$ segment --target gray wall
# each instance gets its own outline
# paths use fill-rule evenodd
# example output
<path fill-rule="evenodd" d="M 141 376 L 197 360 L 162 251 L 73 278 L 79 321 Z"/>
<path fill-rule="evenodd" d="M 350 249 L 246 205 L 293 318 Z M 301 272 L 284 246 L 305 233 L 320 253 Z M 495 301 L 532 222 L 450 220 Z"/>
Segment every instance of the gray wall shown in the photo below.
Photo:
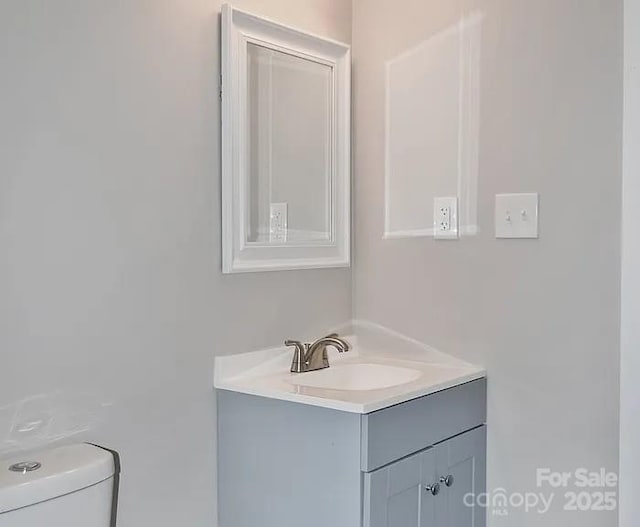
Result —
<path fill-rule="evenodd" d="M 618 429 L 620 226 L 622 126 L 622 64 L 623 0 L 543 0 L 531 2 L 507 0 L 403 0 L 392 5 L 383 0 L 355 0 L 353 13 L 356 212 L 354 294 L 355 317 L 374 320 L 467 360 L 485 365 L 489 372 L 489 488 L 504 487 L 509 492 L 536 492 L 536 467 L 570 471 L 580 468 L 618 470 Z M 482 15 L 480 67 L 477 196 L 479 234 L 453 242 L 436 242 L 428 238 L 383 240 L 384 204 L 384 143 L 385 61 L 443 31 L 474 10 Z M 493 236 L 493 202 L 496 192 L 541 192 L 540 240 L 496 240 Z M 565 502 L 561 491 L 552 512 L 542 516 L 514 511 L 504 518 L 490 516 L 490 525 L 549 526 L 575 525 L 604 527 L 616 525 L 616 515 L 611 513 L 563 514 L 557 507 Z"/>
<path fill-rule="evenodd" d="M 215 471 L 213 361 L 216 354 L 232 353 L 278 343 L 286 336 L 309 336 L 351 317 L 350 270 L 307 271 L 230 276 L 221 275 L 219 182 L 220 178 L 218 73 L 220 1 L 188 0 L 81 1 L 7 0 L 0 2 L 0 282 L 0 453 L 39 446 L 52 440 L 91 440 L 121 451 L 124 467 L 121 498 L 121 526 L 215 526 Z M 234 2 L 237 6 L 338 40 L 351 41 L 351 4 L 342 0 L 250 0 Z"/>
<path fill-rule="evenodd" d="M 637 490 L 640 486 L 640 452 L 638 448 L 640 441 L 640 362 L 640 327 L 637 322 L 640 311 L 640 279 L 638 272 L 640 265 L 640 52 L 640 34 L 637 30 L 640 25 L 640 0 L 625 0 L 625 33 L 624 52 L 625 72 L 623 204 L 623 226 L 621 347 L 620 470 L 621 485 L 620 508 L 620 527 L 634 527 L 640 524 L 640 509 L 637 503 Z"/>

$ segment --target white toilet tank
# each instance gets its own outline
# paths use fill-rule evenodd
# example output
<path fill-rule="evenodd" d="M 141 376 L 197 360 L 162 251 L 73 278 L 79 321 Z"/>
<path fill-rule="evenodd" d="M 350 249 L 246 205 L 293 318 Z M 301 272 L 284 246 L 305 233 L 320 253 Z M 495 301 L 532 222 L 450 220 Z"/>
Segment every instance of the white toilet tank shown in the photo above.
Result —
<path fill-rule="evenodd" d="M 76 444 L 30 454 L 0 460 L 0 527 L 110 527 L 114 502 L 114 479 L 117 464 L 111 452 L 89 444 Z"/>

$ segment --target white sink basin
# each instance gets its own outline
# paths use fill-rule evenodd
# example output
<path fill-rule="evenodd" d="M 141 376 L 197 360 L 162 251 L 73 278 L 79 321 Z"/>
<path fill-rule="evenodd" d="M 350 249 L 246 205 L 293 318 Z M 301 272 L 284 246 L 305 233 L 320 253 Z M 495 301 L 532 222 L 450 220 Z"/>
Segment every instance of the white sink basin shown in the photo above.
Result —
<path fill-rule="evenodd" d="M 306 373 L 298 374 L 287 380 L 291 385 L 337 390 L 356 391 L 377 390 L 392 387 L 412 382 L 421 377 L 422 372 L 414 369 L 388 365 L 368 363 L 355 363 L 353 364 L 334 365 L 327 369 Z"/>
<path fill-rule="evenodd" d="M 354 322 L 355 333 L 344 336 L 351 346 L 349 353 L 341 354 L 331 346 L 327 349 L 331 366 L 327 369 L 298 374 L 289 372 L 292 359 L 292 349 L 280 347 L 233 355 L 220 355 L 215 358 L 215 385 L 217 389 L 360 414 L 366 414 L 484 377 L 486 373 L 484 369 L 465 362 L 410 339 Z"/>

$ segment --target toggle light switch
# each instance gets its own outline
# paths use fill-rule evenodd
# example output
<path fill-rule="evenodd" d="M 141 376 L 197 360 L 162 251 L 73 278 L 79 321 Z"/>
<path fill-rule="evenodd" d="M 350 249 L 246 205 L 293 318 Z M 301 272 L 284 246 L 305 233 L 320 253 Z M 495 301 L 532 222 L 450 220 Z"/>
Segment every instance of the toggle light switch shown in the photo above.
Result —
<path fill-rule="evenodd" d="M 497 194 L 495 204 L 495 234 L 496 238 L 538 238 L 538 221 L 539 197 L 537 193 L 526 193 L 524 194 Z"/>

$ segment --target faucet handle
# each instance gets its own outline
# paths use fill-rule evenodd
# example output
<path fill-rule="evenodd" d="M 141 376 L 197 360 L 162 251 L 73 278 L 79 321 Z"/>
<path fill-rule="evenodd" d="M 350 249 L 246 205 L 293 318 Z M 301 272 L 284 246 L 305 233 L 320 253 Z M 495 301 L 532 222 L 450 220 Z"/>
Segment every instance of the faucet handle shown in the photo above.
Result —
<path fill-rule="evenodd" d="M 295 346 L 294 356 L 292 362 L 291 368 L 291 372 L 298 373 L 302 372 L 305 360 L 305 345 L 300 341 L 288 339 L 284 341 L 285 346 Z"/>
<path fill-rule="evenodd" d="M 301 342 L 296 340 L 288 339 L 284 341 L 284 345 L 287 346 L 295 346 L 297 351 L 298 350 L 304 351 L 304 344 Z"/>

